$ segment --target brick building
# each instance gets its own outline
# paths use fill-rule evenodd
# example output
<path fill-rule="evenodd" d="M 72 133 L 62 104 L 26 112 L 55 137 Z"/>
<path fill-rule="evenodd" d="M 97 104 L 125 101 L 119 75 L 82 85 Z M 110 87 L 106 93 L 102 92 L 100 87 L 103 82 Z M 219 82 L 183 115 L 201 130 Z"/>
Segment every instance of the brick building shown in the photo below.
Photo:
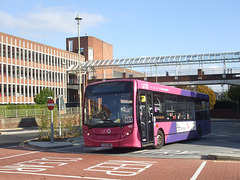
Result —
<path fill-rule="evenodd" d="M 92 60 L 96 60 L 113 59 L 113 47 L 112 45 L 101 40 L 92 36 L 84 36 L 80 38 L 80 48 L 81 54 L 85 57 L 85 61 Z M 66 39 L 66 50 L 72 52 L 78 53 L 78 37 L 72 37 Z"/>
<path fill-rule="evenodd" d="M 79 106 L 79 77 L 77 73 L 79 61 L 78 58 L 78 37 L 66 38 L 66 50 L 63 50 L 35 42 L 25 39 L 0 32 L 0 104 L 34 104 L 34 98 L 42 89 L 47 87 L 54 91 L 55 100 L 60 94 L 63 98 L 65 103 L 76 106 Z M 96 60 L 113 59 L 113 46 L 97 38 L 90 36 L 83 36 L 81 39 L 81 54 L 80 61 L 83 62 L 90 60 Z M 117 67 L 95 69 L 95 71 L 90 73 L 88 78 L 90 79 L 94 77 L 100 79 L 122 78 L 124 72 L 128 74 L 128 77 L 132 74 L 137 75 L 137 74 L 142 75 L 142 73 L 116 66 Z M 84 89 L 84 80 L 83 82 L 82 89 Z"/>
<path fill-rule="evenodd" d="M 85 57 L 85 61 L 92 60 L 109 60 L 113 59 L 113 47 L 112 45 L 92 36 L 82 36 L 84 37 L 80 37 L 80 48 L 81 54 Z M 134 77 L 143 76 L 143 73 L 142 73 L 129 69 L 118 66 L 111 66 L 113 67 L 109 67 L 95 68 L 95 72 L 92 72 L 88 74 L 90 79 L 94 78 L 103 79 L 122 78 L 124 72 L 126 73 L 128 78 L 129 77 L 134 76 Z M 66 39 L 66 50 L 69 51 L 73 52 L 78 53 L 78 37 L 72 37 Z"/>
<path fill-rule="evenodd" d="M 70 66 L 78 64 L 78 54 L 71 52 L 59 49 L 49 46 L 0 32 L 0 104 L 6 104 L 10 103 L 15 104 L 29 104 L 34 103 L 34 98 L 40 91 L 42 89 L 47 87 L 54 91 L 55 98 L 59 95 L 63 96 L 65 102 L 67 102 L 67 84 L 69 80 L 67 76 L 66 71 Z M 81 60 L 83 61 L 84 57 L 81 56 Z"/>

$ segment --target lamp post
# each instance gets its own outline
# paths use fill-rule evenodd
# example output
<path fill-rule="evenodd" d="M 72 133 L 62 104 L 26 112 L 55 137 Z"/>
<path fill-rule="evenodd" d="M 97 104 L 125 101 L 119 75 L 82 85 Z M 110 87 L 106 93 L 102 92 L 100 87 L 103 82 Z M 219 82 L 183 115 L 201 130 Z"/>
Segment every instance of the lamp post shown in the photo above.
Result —
<path fill-rule="evenodd" d="M 58 107 L 59 119 L 58 123 L 59 121 L 59 137 L 63 136 L 62 135 L 61 128 L 61 118 L 60 113 L 61 115 L 60 111 L 64 108 L 62 103 L 64 103 L 64 99 L 63 101 L 64 96 L 64 92 L 63 90 L 63 95 L 60 95 L 60 94 L 57 96 L 58 100 Z M 66 63 L 61 61 L 61 66 L 62 64 L 61 68 L 65 68 Z M 63 82 L 65 82 L 64 80 Z"/>
<path fill-rule="evenodd" d="M 61 133 L 61 118 L 60 113 L 61 115 L 60 110 L 62 109 L 61 105 L 62 106 L 61 102 L 62 104 L 61 100 L 61 97 L 64 97 L 62 95 L 58 95 L 58 104 L 59 118 L 59 136 L 60 138 L 62 134 Z"/>
<path fill-rule="evenodd" d="M 79 109 L 80 107 L 79 114 L 79 119 L 80 133 L 81 133 L 82 117 L 81 108 L 82 110 L 82 104 L 81 106 L 82 98 L 82 92 L 81 85 L 82 81 L 81 78 L 82 80 L 81 73 L 81 61 L 80 54 L 81 56 L 80 49 L 80 22 L 82 19 L 79 14 L 79 12 L 77 16 L 75 19 L 77 21 L 78 29 L 78 53 L 79 69 L 79 104 L 80 102 Z"/>

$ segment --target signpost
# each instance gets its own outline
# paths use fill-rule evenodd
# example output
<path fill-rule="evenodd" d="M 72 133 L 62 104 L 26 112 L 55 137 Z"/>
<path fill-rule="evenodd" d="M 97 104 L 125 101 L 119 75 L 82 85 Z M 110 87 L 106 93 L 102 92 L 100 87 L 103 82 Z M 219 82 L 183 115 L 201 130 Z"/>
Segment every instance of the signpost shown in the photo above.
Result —
<path fill-rule="evenodd" d="M 53 100 L 51 99 L 49 99 L 47 103 L 47 106 L 48 108 L 51 112 L 51 143 L 55 142 L 54 141 L 54 137 L 53 139 L 54 136 L 53 125 L 53 113 L 54 105 L 55 105 Z"/>
<path fill-rule="evenodd" d="M 61 122 L 60 111 L 63 110 L 64 104 L 64 98 L 63 100 L 62 95 L 59 95 L 57 100 L 56 101 L 57 106 L 58 104 L 59 118 L 59 137 L 61 137 Z"/>

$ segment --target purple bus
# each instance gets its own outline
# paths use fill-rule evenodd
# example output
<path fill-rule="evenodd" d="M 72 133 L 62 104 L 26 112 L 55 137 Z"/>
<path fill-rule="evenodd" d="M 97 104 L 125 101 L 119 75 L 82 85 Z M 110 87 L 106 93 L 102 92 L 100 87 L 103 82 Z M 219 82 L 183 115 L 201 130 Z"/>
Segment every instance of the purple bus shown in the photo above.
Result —
<path fill-rule="evenodd" d="M 139 148 L 147 146 L 152 146 L 156 148 L 160 148 L 165 144 L 183 140 L 196 138 L 200 139 L 202 135 L 205 135 L 211 132 L 209 105 L 209 96 L 204 94 L 199 93 L 168 86 L 132 79 L 123 79 L 121 80 L 113 80 L 105 81 L 89 84 L 86 88 L 84 99 L 83 114 L 83 134 L 85 146 L 102 147 L 134 147 Z"/>

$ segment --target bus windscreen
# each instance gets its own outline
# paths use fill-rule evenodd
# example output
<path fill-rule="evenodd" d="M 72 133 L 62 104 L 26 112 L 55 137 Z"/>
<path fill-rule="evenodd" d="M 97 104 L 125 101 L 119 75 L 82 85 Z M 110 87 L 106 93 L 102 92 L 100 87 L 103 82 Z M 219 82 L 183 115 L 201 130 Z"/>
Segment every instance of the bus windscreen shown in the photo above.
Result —
<path fill-rule="evenodd" d="M 90 126 L 88 128 L 99 127 L 113 127 L 122 126 L 133 123 L 133 82 L 110 82 L 98 84 L 91 85 L 86 88 L 85 96 L 84 113 L 84 125 Z"/>

